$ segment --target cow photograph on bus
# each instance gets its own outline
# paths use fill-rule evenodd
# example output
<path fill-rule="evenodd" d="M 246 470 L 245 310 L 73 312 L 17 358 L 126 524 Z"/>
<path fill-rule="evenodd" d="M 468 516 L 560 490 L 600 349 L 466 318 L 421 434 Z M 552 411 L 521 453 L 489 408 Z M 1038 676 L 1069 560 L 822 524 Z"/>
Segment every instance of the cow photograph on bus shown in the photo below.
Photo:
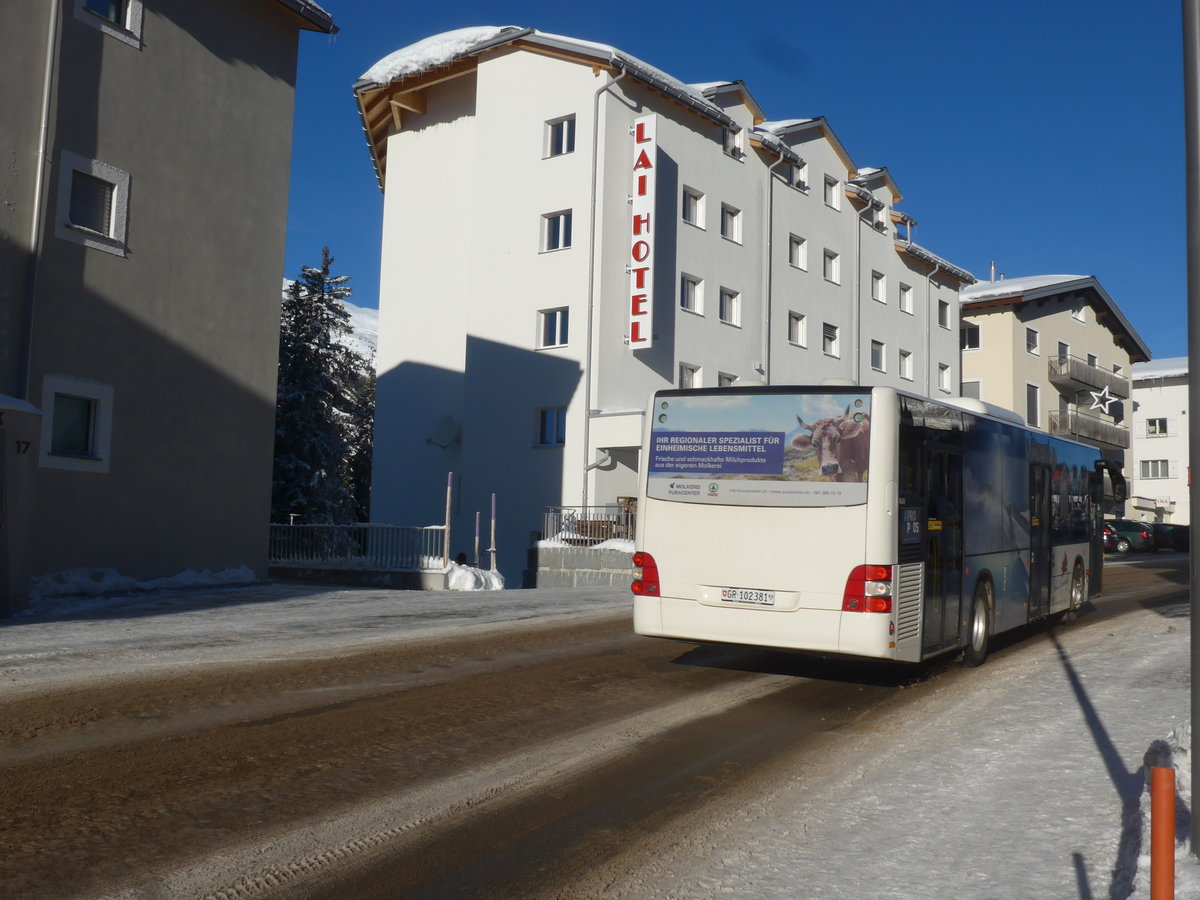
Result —
<path fill-rule="evenodd" d="M 929 399 L 889 387 L 738 386 L 715 389 L 661 390 L 648 407 L 635 552 L 634 625 L 638 634 L 702 642 L 745 644 L 910 663 L 958 651 L 969 666 L 984 662 L 992 636 L 1037 621 L 1056 621 L 1076 613 L 1102 589 L 1102 514 L 1105 502 L 1124 500 L 1124 483 L 1117 465 L 1103 458 L 1098 448 L 1029 428 L 1016 414 L 966 398 Z"/>
<path fill-rule="evenodd" d="M 856 421 L 848 405 L 845 411 L 840 417 L 820 419 L 810 426 L 798 415 L 799 428 L 808 433 L 799 434 L 792 438 L 792 446 L 802 449 L 814 448 L 817 454 L 819 474 L 837 481 L 861 481 L 866 472 L 866 462 L 869 445 L 870 416 L 862 416 Z"/>

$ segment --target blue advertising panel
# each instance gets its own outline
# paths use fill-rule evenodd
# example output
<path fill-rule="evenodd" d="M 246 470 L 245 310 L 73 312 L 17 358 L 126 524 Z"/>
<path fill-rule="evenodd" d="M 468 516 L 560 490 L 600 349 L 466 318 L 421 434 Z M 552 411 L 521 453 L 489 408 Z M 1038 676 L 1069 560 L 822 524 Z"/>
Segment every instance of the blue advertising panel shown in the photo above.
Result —
<path fill-rule="evenodd" d="M 753 393 L 732 391 L 657 397 L 648 451 L 648 496 L 660 499 L 702 503 L 768 506 L 811 506 L 859 504 L 866 501 L 870 432 L 870 393 Z"/>

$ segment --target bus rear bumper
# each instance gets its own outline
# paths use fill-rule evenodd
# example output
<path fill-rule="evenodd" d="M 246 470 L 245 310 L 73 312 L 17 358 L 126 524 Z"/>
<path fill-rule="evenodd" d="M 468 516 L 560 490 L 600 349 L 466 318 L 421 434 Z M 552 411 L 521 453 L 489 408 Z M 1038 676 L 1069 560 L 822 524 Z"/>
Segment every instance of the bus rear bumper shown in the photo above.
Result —
<path fill-rule="evenodd" d="M 696 641 L 739 644 L 895 659 L 895 650 L 889 635 L 892 616 L 886 614 L 846 613 L 837 610 L 803 609 L 784 611 L 738 607 L 711 607 L 689 599 L 666 597 L 649 598 L 638 596 L 634 604 L 634 629 L 636 634 Z"/>

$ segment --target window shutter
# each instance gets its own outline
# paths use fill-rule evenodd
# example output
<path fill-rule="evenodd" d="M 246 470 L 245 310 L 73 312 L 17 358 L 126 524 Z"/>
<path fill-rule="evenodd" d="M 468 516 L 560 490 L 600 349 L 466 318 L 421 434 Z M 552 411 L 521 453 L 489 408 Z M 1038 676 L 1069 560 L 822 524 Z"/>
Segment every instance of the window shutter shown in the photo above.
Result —
<path fill-rule="evenodd" d="M 72 181 L 69 214 L 71 224 L 93 231 L 106 236 L 111 236 L 112 208 L 115 185 L 82 172 L 74 171 Z"/>

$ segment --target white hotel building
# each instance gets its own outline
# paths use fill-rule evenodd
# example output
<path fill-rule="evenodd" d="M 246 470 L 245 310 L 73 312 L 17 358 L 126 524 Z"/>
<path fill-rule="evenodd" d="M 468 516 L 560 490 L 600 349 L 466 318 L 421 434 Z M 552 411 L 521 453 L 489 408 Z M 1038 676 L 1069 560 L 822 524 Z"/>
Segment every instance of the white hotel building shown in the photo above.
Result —
<path fill-rule="evenodd" d="M 515 587 L 548 506 L 602 506 L 635 494 L 644 409 L 652 391 L 678 385 L 717 387 L 739 378 L 774 383 L 844 382 L 897 385 L 926 395 L 959 394 L 959 289 L 974 277 L 912 242 L 913 219 L 895 208 L 902 195 L 886 168 L 858 168 L 823 118 L 770 122 L 741 81 L 689 86 L 612 47 L 523 29 L 483 27 L 431 37 L 381 60 L 354 87 L 384 197 L 373 516 L 379 521 L 441 521 L 447 472 L 456 474 L 453 551 L 472 549 L 475 514 L 497 493 L 499 568 Z"/>

